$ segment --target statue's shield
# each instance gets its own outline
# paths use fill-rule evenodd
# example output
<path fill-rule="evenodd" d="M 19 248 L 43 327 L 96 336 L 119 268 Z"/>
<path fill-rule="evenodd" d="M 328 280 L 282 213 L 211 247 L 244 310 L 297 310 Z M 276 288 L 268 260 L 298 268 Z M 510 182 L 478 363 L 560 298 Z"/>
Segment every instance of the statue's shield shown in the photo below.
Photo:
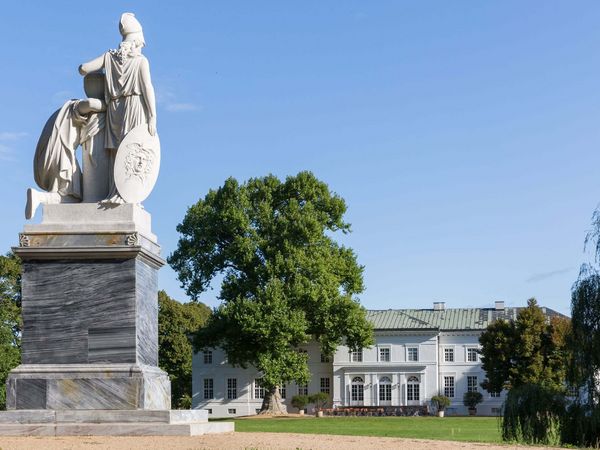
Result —
<path fill-rule="evenodd" d="M 160 165 L 160 143 L 157 133 L 153 137 L 148 131 L 148 125 L 144 123 L 136 127 L 127 134 L 119 146 L 116 156 L 114 170 L 114 181 L 120 196 L 128 203 L 140 203 L 148 197 L 156 182 Z"/>

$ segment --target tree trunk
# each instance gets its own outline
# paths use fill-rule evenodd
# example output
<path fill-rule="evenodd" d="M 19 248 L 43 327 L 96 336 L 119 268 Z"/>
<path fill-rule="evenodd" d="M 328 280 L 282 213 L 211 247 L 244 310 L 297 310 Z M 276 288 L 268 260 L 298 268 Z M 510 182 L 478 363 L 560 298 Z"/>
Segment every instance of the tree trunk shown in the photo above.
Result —
<path fill-rule="evenodd" d="M 285 405 L 282 401 L 278 386 L 273 386 L 275 387 L 265 390 L 265 394 L 259 415 L 265 414 L 272 415 L 287 415 L 287 409 Z"/>

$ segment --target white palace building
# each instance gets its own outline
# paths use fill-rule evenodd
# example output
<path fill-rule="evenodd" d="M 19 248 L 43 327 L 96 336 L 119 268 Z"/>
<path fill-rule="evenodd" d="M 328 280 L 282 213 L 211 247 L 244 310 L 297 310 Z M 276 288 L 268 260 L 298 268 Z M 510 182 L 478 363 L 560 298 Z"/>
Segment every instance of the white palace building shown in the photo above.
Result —
<path fill-rule="evenodd" d="M 483 402 L 477 406 L 477 415 L 499 415 L 505 393 L 488 393 L 479 386 L 485 377 L 478 354 L 480 334 L 496 319 L 516 319 L 519 308 L 506 308 L 503 302 L 496 302 L 494 308 L 446 309 L 444 302 L 436 302 L 432 309 L 369 310 L 366 317 L 374 326 L 375 346 L 351 353 L 345 345 L 339 347 L 332 359 L 320 353 L 318 344 L 309 344 L 300 349 L 308 354 L 309 368 L 312 376 L 308 385 L 300 386 L 292 383 L 283 387 L 281 392 L 290 413 L 296 411 L 290 404 L 292 396 L 299 394 L 312 394 L 320 391 L 331 395 L 331 407 L 404 406 L 428 406 L 433 395 L 444 394 L 453 401 L 445 414 L 468 414 L 462 402 L 464 393 L 475 389 L 483 393 Z M 207 409 L 211 418 L 253 415 L 261 408 L 264 391 L 260 384 L 260 373 L 255 369 L 234 368 L 227 363 L 224 353 L 218 349 L 195 353 L 193 360 L 193 409 Z M 542 308 L 547 316 L 561 315 L 548 308 Z"/>

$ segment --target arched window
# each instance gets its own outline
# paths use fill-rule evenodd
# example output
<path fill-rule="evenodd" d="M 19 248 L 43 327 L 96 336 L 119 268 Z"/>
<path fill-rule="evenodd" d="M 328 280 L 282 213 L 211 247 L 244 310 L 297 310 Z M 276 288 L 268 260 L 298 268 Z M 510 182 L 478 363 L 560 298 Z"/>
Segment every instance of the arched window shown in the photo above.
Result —
<path fill-rule="evenodd" d="M 364 402 L 364 381 L 362 377 L 358 376 L 352 379 L 351 386 L 351 402 Z"/>
<path fill-rule="evenodd" d="M 407 401 L 420 401 L 420 382 L 419 377 L 415 376 L 410 376 L 407 380 Z"/>
<path fill-rule="evenodd" d="M 385 376 L 379 379 L 379 402 L 391 402 L 392 383 L 390 377 Z"/>

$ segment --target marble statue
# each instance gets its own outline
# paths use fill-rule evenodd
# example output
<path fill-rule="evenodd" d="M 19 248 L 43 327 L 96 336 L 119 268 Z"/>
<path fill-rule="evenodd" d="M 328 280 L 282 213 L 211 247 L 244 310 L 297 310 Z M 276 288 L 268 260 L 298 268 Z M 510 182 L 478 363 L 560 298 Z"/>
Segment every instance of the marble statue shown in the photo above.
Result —
<path fill-rule="evenodd" d="M 27 193 L 26 219 L 32 218 L 39 204 L 97 202 L 106 206 L 128 203 L 139 203 L 149 195 L 157 178 L 160 161 L 160 145 L 156 131 L 156 105 L 154 89 L 152 85 L 148 60 L 140 53 L 145 44 L 142 26 L 132 13 L 123 13 L 118 27 L 123 40 L 118 49 L 111 50 L 79 67 L 79 71 L 84 77 L 84 86 L 88 99 L 68 101 L 50 117 L 43 130 L 38 143 L 34 160 L 34 179 L 43 192 L 30 188 Z M 127 148 L 120 152 L 128 154 L 117 159 L 121 143 L 134 130 L 127 143 Z M 77 160 L 76 149 L 82 147 L 83 171 Z"/>

